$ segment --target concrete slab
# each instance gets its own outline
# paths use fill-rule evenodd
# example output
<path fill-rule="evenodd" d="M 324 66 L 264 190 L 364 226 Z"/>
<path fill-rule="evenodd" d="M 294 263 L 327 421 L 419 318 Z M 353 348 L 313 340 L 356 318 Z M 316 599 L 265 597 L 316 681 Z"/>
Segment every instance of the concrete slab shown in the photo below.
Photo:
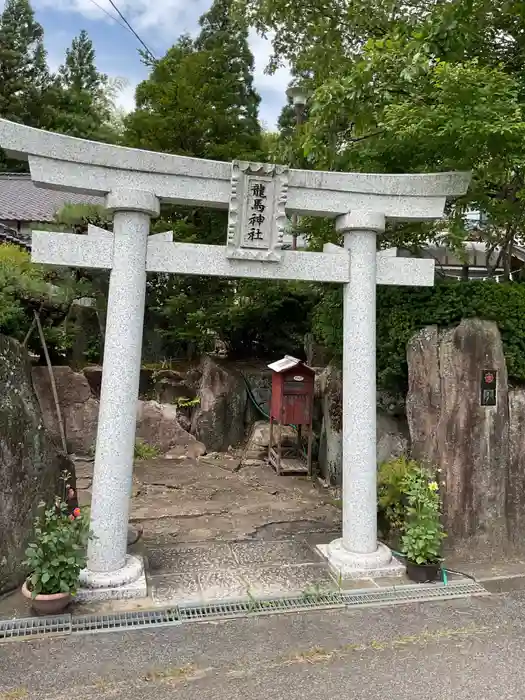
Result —
<path fill-rule="evenodd" d="M 156 605 L 162 605 L 172 603 L 182 604 L 186 603 L 189 604 L 202 602 L 202 591 L 200 587 L 199 581 L 196 573 L 175 573 L 159 576 L 152 576 L 150 580 L 153 600 Z"/>
<path fill-rule="evenodd" d="M 202 593 L 202 597 L 203 601 L 235 600 L 249 597 L 249 585 L 246 579 L 246 572 L 241 569 L 230 569 L 228 570 L 210 570 L 199 573 L 198 578 Z"/>
<path fill-rule="evenodd" d="M 209 543 L 205 544 L 183 545 L 171 547 L 148 548 L 147 555 L 150 573 L 165 574 L 172 572 L 193 571 L 212 569 L 222 569 L 235 568 L 238 564 L 230 546 L 225 543 Z"/>
<path fill-rule="evenodd" d="M 255 597 L 288 595 L 289 594 L 303 594 L 309 592 L 317 592 L 338 590 L 325 565 L 304 564 L 296 566 L 278 566 L 252 567 L 246 572 L 246 577 L 250 594 Z"/>
<path fill-rule="evenodd" d="M 235 542 L 230 545 L 236 560 L 240 566 L 245 566 L 263 564 L 279 564 L 283 565 L 296 564 L 321 563 L 321 559 L 313 549 L 305 542 L 300 540 L 296 541 L 285 541 Z"/>

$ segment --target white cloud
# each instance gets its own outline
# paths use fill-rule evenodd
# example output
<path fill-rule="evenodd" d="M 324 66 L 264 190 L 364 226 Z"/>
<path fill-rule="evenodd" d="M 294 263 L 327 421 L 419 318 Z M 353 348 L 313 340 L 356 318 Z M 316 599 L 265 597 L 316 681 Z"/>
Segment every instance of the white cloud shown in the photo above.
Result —
<path fill-rule="evenodd" d="M 266 71 L 272 51 L 271 42 L 271 36 L 265 39 L 252 30 L 249 37 L 250 47 L 254 56 L 255 67 L 254 72 L 254 79 L 255 85 L 262 98 L 260 113 L 261 120 L 266 127 L 271 129 L 275 127 L 279 114 L 286 101 L 285 93 L 290 81 L 290 72 L 288 66 L 280 68 L 273 74 L 268 74 Z"/>
<path fill-rule="evenodd" d="M 117 105 L 126 112 L 129 112 L 133 110 L 135 106 L 135 94 L 136 84 L 132 84 L 130 83 L 121 90 L 117 96 L 116 101 Z"/>
<path fill-rule="evenodd" d="M 272 37 L 264 38 L 257 34 L 255 30 L 251 30 L 249 36 L 249 42 L 251 50 L 254 56 L 255 68 L 254 78 L 260 91 L 267 89 L 284 93 L 290 81 L 290 72 L 288 66 L 280 68 L 273 74 L 268 74 L 266 71 L 272 51 L 271 42 Z"/>
<path fill-rule="evenodd" d="M 164 38 L 174 38 L 182 33 L 191 29 L 195 25 L 198 18 L 207 8 L 210 4 L 209 0 L 115 0 L 115 4 L 123 15 L 137 31 L 143 31 L 154 30 Z M 108 0 L 33 0 L 34 8 L 49 8 L 55 10 L 80 14 L 90 19 L 112 22 L 108 14 L 121 21 L 116 10 Z"/>

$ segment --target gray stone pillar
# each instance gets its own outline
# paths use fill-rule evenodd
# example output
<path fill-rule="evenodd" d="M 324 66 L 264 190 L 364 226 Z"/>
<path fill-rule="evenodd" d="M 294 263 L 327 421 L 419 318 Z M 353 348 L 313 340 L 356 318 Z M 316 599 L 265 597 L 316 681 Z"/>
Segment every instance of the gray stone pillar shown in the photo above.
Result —
<path fill-rule="evenodd" d="M 344 245 L 349 257 L 349 283 L 343 286 L 343 366 L 342 415 L 343 451 L 342 463 L 343 509 L 343 536 L 322 549 L 335 571 L 343 577 L 354 577 L 392 573 L 393 562 L 390 550 L 377 542 L 377 516 L 376 405 L 376 234 L 384 231 L 385 219 L 384 214 L 356 211 L 336 218 L 336 230 L 344 234 Z"/>
<path fill-rule="evenodd" d="M 140 373 L 146 282 L 146 255 L 151 216 L 158 216 L 159 202 L 156 196 L 148 192 L 119 189 L 107 195 L 106 207 L 114 212 L 114 239 L 113 264 L 110 275 L 102 380 L 92 497 L 91 521 L 94 538 L 90 541 L 88 551 L 88 568 L 81 575 L 82 586 L 93 588 L 122 585 L 135 580 L 142 574 L 142 562 L 136 558 L 127 556 L 127 534 L 133 465 L 137 407 Z"/>

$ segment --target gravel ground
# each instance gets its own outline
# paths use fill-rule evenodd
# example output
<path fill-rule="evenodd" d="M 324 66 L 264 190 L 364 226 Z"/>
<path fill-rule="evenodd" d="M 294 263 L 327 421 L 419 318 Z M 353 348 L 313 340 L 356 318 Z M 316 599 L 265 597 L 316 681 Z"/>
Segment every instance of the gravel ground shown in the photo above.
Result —
<path fill-rule="evenodd" d="M 262 617 L 217 623 L 193 624 L 156 630 L 81 635 L 37 641 L 3 643 L 0 647 L 0 700 L 16 698 L 64 700 L 74 697 L 84 700 L 124 697 L 128 700 L 178 698 L 182 700 L 268 700 L 325 700 L 336 696 L 362 700 L 430 698 L 434 700 L 501 700 L 522 698 L 525 681 L 525 593 L 437 603 Z"/>

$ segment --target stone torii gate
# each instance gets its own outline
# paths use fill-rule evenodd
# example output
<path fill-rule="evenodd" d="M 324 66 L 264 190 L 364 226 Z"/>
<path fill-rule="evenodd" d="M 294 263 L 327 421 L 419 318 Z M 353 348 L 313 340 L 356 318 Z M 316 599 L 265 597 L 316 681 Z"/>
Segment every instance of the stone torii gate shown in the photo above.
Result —
<path fill-rule="evenodd" d="M 376 284 L 432 285 L 435 278 L 433 260 L 398 258 L 394 249 L 377 253 L 377 235 L 384 231 L 385 219 L 404 221 L 442 218 L 446 197 L 465 194 L 471 176 L 467 173 L 391 175 L 304 171 L 266 164 L 217 162 L 125 148 L 72 138 L 0 120 L 0 145 L 10 156 L 28 160 L 33 181 L 37 186 L 106 196 L 106 207 L 114 213 L 113 233 L 91 227 L 87 235 L 33 231 L 32 260 L 51 265 L 110 269 L 106 334 L 94 474 L 91 519 L 95 537 L 89 544 L 88 565 L 81 578 L 86 597 L 128 597 L 146 595 L 142 560 L 127 554 L 127 531 L 132 474 L 147 272 L 332 282 L 344 284 L 343 435 L 343 537 L 320 548 L 334 570 L 344 578 L 395 573 L 400 567 L 386 547 L 377 543 L 376 490 Z M 160 201 L 230 210 L 226 246 L 174 243 L 171 232 L 149 236 L 150 218 L 159 215 Z M 287 215 L 334 217 L 336 230 L 343 234 L 344 248 L 328 243 L 322 253 L 281 250 Z"/>

